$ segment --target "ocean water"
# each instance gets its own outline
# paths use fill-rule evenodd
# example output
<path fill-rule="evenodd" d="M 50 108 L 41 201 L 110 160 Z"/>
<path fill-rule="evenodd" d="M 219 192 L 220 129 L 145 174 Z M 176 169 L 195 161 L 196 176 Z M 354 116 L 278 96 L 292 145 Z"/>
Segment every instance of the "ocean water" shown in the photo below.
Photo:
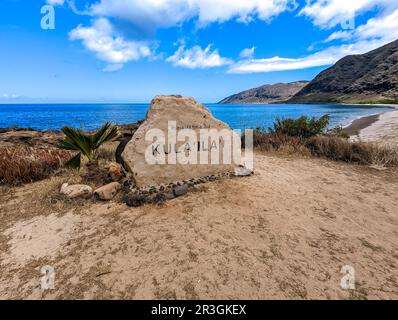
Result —
<path fill-rule="evenodd" d="M 58 130 L 64 126 L 72 126 L 86 130 L 92 130 L 97 128 L 107 121 L 118 124 L 128 124 L 144 118 L 150 104 L 0 104 L 0 129 L 13 126 L 24 128 L 31 128 L 41 130 Z M 258 105 L 228 105 L 206 104 L 214 116 L 225 122 L 233 129 L 259 128 L 269 128 L 277 117 L 297 118 L 303 115 L 319 117 L 328 113 L 331 117 L 331 128 L 338 125 L 347 126 L 354 120 L 364 116 L 382 113 L 392 110 L 390 108 L 370 106 L 330 105 Z"/>

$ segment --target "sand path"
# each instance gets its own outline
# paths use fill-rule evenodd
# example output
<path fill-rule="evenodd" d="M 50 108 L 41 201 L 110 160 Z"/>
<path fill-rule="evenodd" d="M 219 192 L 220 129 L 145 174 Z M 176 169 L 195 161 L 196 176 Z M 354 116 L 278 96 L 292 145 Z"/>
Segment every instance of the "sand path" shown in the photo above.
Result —
<path fill-rule="evenodd" d="M 166 299 L 325 299 L 366 298 L 385 299 L 398 298 L 398 172 L 381 171 L 314 159 L 287 159 L 256 154 L 256 174 L 252 177 L 227 180 L 210 183 L 183 197 L 159 206 L 148 206 L 133 209 L 117 204 L 96 204 L 82 214 L 45 215 L 26 219 L 17 211 L 15 221 L 9 221 L 1 226 L 0 283 L 0 298 L 22 298 L 45 299 L 55 298 Z M 44 265 L 53 266 L 56 272 L 55 290 L 40 290 L 40 268 Z M 355 268 L 356 290 L 344 290 L 340 287 L 341 269 L 345 264 Z M 43 232 L 42 224 L 48 225 L 47 232 Z"/>

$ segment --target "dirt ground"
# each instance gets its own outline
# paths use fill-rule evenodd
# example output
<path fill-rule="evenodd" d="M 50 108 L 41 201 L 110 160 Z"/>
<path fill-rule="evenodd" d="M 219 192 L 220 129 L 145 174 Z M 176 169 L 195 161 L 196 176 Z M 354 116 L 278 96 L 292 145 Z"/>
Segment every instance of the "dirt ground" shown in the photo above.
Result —
<path fill-rule="evenodd" d="M 255 154 L 255 175 L 251 177 L 228 179 L 198 186 L 187 195 L 158 206 L 150 205 L 139 208 L 130 208 L 118 203 L 96 203 L 81 201 L 71 204 L 51 195 L 62 181 L 59 177 L 51 184 L 45 181 L 10 189 L 0 188 L 0 299 L 245 299 L 398 299 L 398 172 L 384 171 L 314 159 L 285 158 Z M 41 268 L 46 265 L 55 268 L 55 289 L 41 290 Z M 343 290 L 340 285 L 342 277 L 341 268 L 346 265 L 352 266 L 355 271 L 355 290 Z"/>

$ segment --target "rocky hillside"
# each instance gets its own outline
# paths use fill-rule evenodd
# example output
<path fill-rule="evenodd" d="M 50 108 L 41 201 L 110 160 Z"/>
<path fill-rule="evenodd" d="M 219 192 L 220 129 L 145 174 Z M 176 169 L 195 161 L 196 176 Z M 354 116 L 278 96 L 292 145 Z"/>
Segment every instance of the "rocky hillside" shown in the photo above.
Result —
<path fill-rule="evenodd" d="M 365 54 L 346 56 L 330 68 L 322 72 L 311 82 L 286 103 L 376 103 L 398 103 L 398 40 Z"/>
<path fill-rule="evenodd" d="M 226 98 L 218 103 L 225 104 L 241 104 L 260 103 L 274 103 L 284 101 L 292 97 L 310 82 L 304 81 L 297 81 L 299 82 L 287 83 L 281 83 L 270 85 L 266 85 L 239 93 Z"/>

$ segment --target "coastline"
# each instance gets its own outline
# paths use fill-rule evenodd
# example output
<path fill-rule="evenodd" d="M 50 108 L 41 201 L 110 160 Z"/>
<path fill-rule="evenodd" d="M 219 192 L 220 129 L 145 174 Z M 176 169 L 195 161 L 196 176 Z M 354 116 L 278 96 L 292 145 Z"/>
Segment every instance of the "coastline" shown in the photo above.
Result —
<path fill-rule="evenodd" d="M 356 141 L 375 142 L 392 145 L 398 146 L 398 108 L 395 108 L 395 110 L 378 115 L 376 119 L 371 117 L 366 117 L 369 119 L 362 119 L 362 121 L 356 123 L 357 128 L 356 128 L 359 132 L 356 134 L 351 136 L 351 141 Z M 353 130 L 353 127 L 349 128 Z"/>
<path fill-rule="evenodd" d="M 355 120 L 349 125 L 343 128 L 344 132 L 350 136 L 351 141 L 357 141 L 374 142 L 398 145 L 398 105 L 394 104 L 372 104 L 371 106 L 392 108 L 391 111 L 373 115 L 365 116 Z M 359 105 L 363 106 L 363 104 L 342 104 L 345 105 Z"/>
<path fill-rule="evenodd" d="M 343 131 L 350 136 L 352 141 L 387 142 L 392 142 L 398 146 L 398 105 L 388 104 L 374 104 L 370 105 L 358 104 L 340 104 L 343 105 L 376 107 L 385 108 L 391 108 L 391 111 L 384 112 L 376 114 L 369 115 L 354 119 L 349 125 L 343 126 Z M 60 130 L 38 130 L 30 128 L 9 127 L 7 128 L 0 128 L 0 133 L 2 137 L 0 145 L 11 145 L 17 142 L 25 142 L 28 144 L 36 144 L 34 143 L 27 143 L 28 140 L 41 141 L 44 137 L 51 141 L 52 145 L 56 139 L 62 137 Z M 139 125 L 139 121 L 131 124 L 119 125 L 119 128 L 123 131 L 128 131 L 129 127 Z"/>
<path fill-rule="evenodd" d="M 374 115 L 366 116 L 356 119 L 349 125 L 343 128 L 343 131 L 350 136 L 354 136 L 357 135 L 364 129 L 379 121 L 381 114 L 376 114 Z"/>

